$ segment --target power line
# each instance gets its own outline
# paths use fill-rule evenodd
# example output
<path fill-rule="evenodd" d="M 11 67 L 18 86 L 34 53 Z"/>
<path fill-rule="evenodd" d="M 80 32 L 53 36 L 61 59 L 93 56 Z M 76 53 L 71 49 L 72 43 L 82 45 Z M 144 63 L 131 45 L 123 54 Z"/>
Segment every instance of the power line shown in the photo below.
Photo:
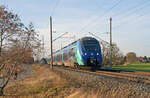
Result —
<path fill-rule="evenodd" d="M 149 1 L 146 2 L 143 2 L 143 3 L 141 2 L 136 5 L 136 6 L 132 7 L 136 9 L 132 9 L 130 10 L 128 9 L 127 13 L 128 12 L 127 15 L 125 15 L 123 17 L 121 17 L 121 19 L 120 18 L 118 19 L 116 17 L 113 17 L 116 18 L 117 20 L 121 20 L 125 18 L 125 19 L 129 17 L 129 15 L 130 15 L 137 12 L 136 12 L 141 10 L 147 7 L 148 7 L 149 3 L 148 3 Z M 121 26 L 123 24 L 131 21 L 132 19 L 136 17 L 133 17 L 131 19 L 129 19 L 126 21 L 121 22 L 119 25 L 115 26 L 115 28 Z M 142 17 L 143 15 L 139 15 L 138 18 Z M 139 5 L 139 4 L 142 4 L 142 6 Z M 126 12 L 123 12 L 123 13 L 126 13 Z M 140 6 L 140 8 L 138 8 Z M 118 16 L 120 16 L 119 14 Z M 96 25 L 98 25 L 97 23 Z M 121 15 L 122 15 L 122 14 Z M 145 15 L 145 14 L 144 14 Z M 119 21 L 120 22 L 120 21 Z"/>
<path fill-rule="evenodd" d="M 140 18 L 150 14 L 150 13 L 146 14 L 144 14 L 146 13 L 142 14 L 135 18 L 135 17 L 130 18 L 129 20 L 125 21 L 118 25 L 114 27 L 114 29 L 119 27 L 123 24 L 126 24 L 133 23 L 133 21 L 131 23 L 131 20 L 134 20 L 135 22 L 135 19 L 137 23 L 137 19 L 141 19 Z"/>
<path fill-rule="evenodd" d="M 107 44 L 109 44 L 109 42 L 105 41 L 101 38 L 98 36 L 97 36 L 94 34 L 90 32 L 89 33 L 89 34 L 97 38 L 101 41 L 101 44 L 103 42 Z"/>
<path fill-rule="evenodd" d="M 146 15 L 148 15 L 146 13 L 143 13 L 143 14 L 139 15 L 135 18 L 135 17 L 133 17 L 129 19 L 127 21 L 124 21 L 121 23 L 119 25 L 115 26 L 115 28 L 121 26 L 121 25 L 129 22 L 131 23 L 131 20 L 136 19 L 137 20 L 137 19 L 142 17 Z M 130 13 L 128 13 L 128 15 L 126 17 L 132 13 L 134 13 L 149 6 L 144 6 L 140 8 L 135 10 L 136 10 Z M 149 14 L 149 13 L 148 14 Z M 124 17 L 125 17 L 125 16 Z"/>
<path fill-rule="evenodd" d="M 142 5 L 147 3 L 148 1 L 149 3 L 149 0 L 145 0 L 144 3 L 143 0 L 142 0 L 143 1 L 139 3 L 131 7 L 124 10 L 125 11 L 120 11 L 120 12 L 112 15 L 112 17 L 116 17 L 117 15 L 117 17 L 121 15 L 123 14 L 121 13 L 125 14 L 124 13 L 132 11 L 132 8 L 134 10 L 135 9 Z"/>
<path fill-rule="evenodd" d="M 60 1 L 61 0 L 57 0 L 55 5 L 52 11 L 51 16 L 53 16 L 56 9 Z"/>
<path fill-rule="evenodd" d="M 56 38 L 52 40 L 54 41 L 53 42 L 65 35 L 69 33 L 67 32 L 64 33 Z"/>
<path fill-rule="evenodd" d="M 134 13 L 145 8 L 145 3 L 147 6 L 147 2 L 150 2 L 148 1 L 146 2 L 141 2 L 139 3 L 135 6 L 128 8 L 126 12 L 123 12 L 123 14 L 125 13 L 128 12 L 130 13 L 127 13 L 126 17 L 125 14 L 124 17 L 125 18 L 132 14 L 133 13 Z M 122 20 L 123 18 L 121 16 L 121 19 L 118 19 L 114 16 L 118 16 L 116 15 L 112 16 L 116 19 L 118 20 Z M 138 7 L 142 4 L 143 5 L 144 3 L 144 6 L 141 6 L 139 9 Z M 134 8 L 136 9 L 131 9 L 130 11 L 130 8 Z M 119 16 L 122 15 L 122 14 L 117 15 Z M 94 25 L 96 25 L 100 24 L 98 23 L 96 24 Z M 137 10 L 137 8 L 138 8 L 138 9 Z"/>
<path fill-rule="evenodd" d="M 92 10 L 97 10 L 99 9 L 102 8 L 102 5 L 105 5 L 101 3 L 101 5 L 98 5 L 99 6 Z M 91 12 L 91 13 L 89 13 L 87 16 L 92 17 L 94 13 L 95 14 L 95 12 Z M 114 1 L 114 0 L 113 0 Z M 116 1 L 116 0 L 115 1 Z"/>
<path fill-rule="evenodd" d="M 127 11 L 130 12 L 126 15 L 127 16 L 121 17 L 122 19 L 127 17 L 132 14 L 138 12 L 143 9 L 149 6 L 149 3 L 145 2 L 147 4 L 145 5 L 144 5 L 134 10 Z"/>
<path fill-rule="evenodd" d="M 106 14 L 111 11 L 113 10 L 111 9 L 113 9 L 120 4 L 123 0 L 120 0 L 111 7 L 104 12 L 102 16 L 99 16 L 93 20 L 88 23 L 88 24 L 81 28 L 80 32 L 84 30 L 86 28 L 93 23 L 97 21 L 98 18 L 105 16 L 105 14 Z"/>

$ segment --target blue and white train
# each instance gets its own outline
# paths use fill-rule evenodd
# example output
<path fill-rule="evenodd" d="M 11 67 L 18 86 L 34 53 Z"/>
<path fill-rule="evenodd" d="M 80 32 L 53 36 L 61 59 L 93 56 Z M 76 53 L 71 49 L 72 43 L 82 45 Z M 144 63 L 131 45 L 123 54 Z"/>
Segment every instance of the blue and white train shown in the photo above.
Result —
<path fill-rule="evenodd" d="M 102 56 L 101 47 L 99 41 L 92 37 L 84 37 L 74 42 L 63 48 L 62 49 L 55 52 L 53 58 L 54 64 L 59 65 L 69 66 L 76 67 L 83 67 L 87 66 L 92 67 L 96 67 L 101 68 L 102 62 Z"/>

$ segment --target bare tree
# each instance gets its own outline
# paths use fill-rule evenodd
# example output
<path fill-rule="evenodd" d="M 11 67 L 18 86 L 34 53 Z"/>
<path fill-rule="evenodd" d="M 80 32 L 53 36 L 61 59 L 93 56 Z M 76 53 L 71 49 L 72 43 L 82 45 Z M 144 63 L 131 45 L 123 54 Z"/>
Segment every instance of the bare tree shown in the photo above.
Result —
<path fill-rule="evenodd" d="M 17 74 L 23 69 L 21 69 L 23 64 L 27 62 L 33 62 L 33 55 L 37 54 L 36 50 L 40 47 L 40 41 L 38 38 L 38 34 L 35 30 L 33 25 L 31 22 L 27 27 L 22 24 L 17 14 L 15 14 L 10 11 L 4 6 L 0 6 L 0 42 L 1 40 L 0 47 L 0 95 L 3 95 L 3 91 L 6 86 L 11 79 L 15 79 L 17 78 Z M 3 48 L 3 52 L 2 50 Z"/>
<path fill-rule="evenodd" d="M 123 64 L 123 59 L 124 59 L 123 55 L 120 51 L 116 44 L 113 44 L 112 47 L 112 64 L 114 65 L 118 65 Z M 102 47 L 103 61 L 103 65 L 106 65 L 104 66 L 109 65 L 110 53 L 110 47 L 109 43 L 102 41 L 104 42 L 101 42 Z"/>
<path fill-rule="evenodd" d="M 5 6 L 1 5 L 0 6 L 0 95 L 3 95 L 3 90 L 5 86 L 6 86 L 10 79 L 14 79 L 14 76 L 16 76 L 17 65 L 19 65 L 19 57 L 22 55 L 18 56 L 18 52 L 19 53 L 17 50 L 13 50 L 8 47 L 10 47 L 12 46 L 13 40 L 15 40 L 20 34 L 22 30 L 23 25 L 17 14 L 12 13 L 12 11 L 9 11 Z M 2 50 L 3 48 L 3 52 Z"/>
<path fill-rule="evenodd" d="M 11 78 L 12 79 L 16 79 L 17 77 L 18 71 L 19 70 L 17 69 L 22 70 L 18 68 L 21 68 L 21 65 L 19 65 L 23 62 L 21 62 L 21 58 L 20 58 L 22 54 L 22 51 L 18 50 L 20 49 L 15 48 L 13 49 L 11 49 L 7 50 L 7 53 L 3 53 L 3 55 L 1 55 L 0 60 L 0 95 L 3 95 L 3 91 L 5 87 Z"/>
<path fill-rule="evenodd" d="M 101 43 L 102 47 L 102 51 L 103 61 L 103 65 L 105 66 L 109 64 L 109 56 L 110 54 L 109 49 L 110 51 L 109 47 L 109 43 L 102 41 Z"/>
<path fill-rule="evenodd" d="M 13 40 L 11 39 L 13 38 L 17 35 L 19 35 L 19 33 L 21 30 L 23 26 L 23 24 L 22 24 L 20 19 L 19 18 L 17 14 L 15 14 L 10 11 L 8 11 L 8 10 L 5 6 L 1 5 L 0 6 L 0 56 L 2 52 L 2 48 L 6 45 L 8 45 L 9 41 Z"/>
<path fill-rule="evenodd" d="M 37 31 L 35 31 L 33 23 L 32 22 L 26 27 L 25 27 L 24 31 L 21 37 L 20 36 L 21 39 L 22 47 L 26 53 L 27 53 L 24 59 L 28 59 L 26 57 L 31 58 L 29 57 L 33 57 L 41 53 L 39 52 L 41 51 L 39 51 L 41 47 L 40 48 L 41 44 L 41 41 L 39 40 L 39 36 Z"/>
<path fill-rule="evenodd" d="M 113 47 L 112 52 L 112 61 L 113 65 L 120 65 L 124 63 L 124 57 L 122 53 L 116 44 L 112 44 L 114 45 L 111 47 Z"/>

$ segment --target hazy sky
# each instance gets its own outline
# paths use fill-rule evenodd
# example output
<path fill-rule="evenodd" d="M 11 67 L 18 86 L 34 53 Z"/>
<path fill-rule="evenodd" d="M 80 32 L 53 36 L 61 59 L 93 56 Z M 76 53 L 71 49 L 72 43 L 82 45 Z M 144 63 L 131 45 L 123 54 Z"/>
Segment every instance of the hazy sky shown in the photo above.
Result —
<path fill-rule="evenodd" d="M 48 48 L 49 46 L 49 18 L 52 14 L 53 20 L 53 28 L 56 33 L 54 33 L 54 38 L 55 38 L 65 32 L 70 32 L 64 37 L 72 37 L 70 38 L 64 38 L 57 40 L 54 44 L 55 48 L 59 48 L 81 37 L 85 36 L 89 36 L 88 32 L 92 32 L 101 38 L 106 41 L 109 41 L 109 35 L 107 34 L 103 34 L 101 33 L 109 32 L 109 18 L 112 17 L 113 21 L 113 42 L 117 44 L 121 51 L 125 54 L 128 52 L 133 52 L 137 53 L 138 56 L 150 56 L 150 0 L 0 0 L 0 4 L 4 4 L 4 5 L 8 6 L 9 10 L 12 10 L 19 15 L 21 19 L 26 25 L 30 22 L 34 22 L 33 23 L 38 31 L 39 31 L 41 36 L 44 35 L 45 47 Z M 75 38 L 73 38 L 74 36 L 75 34 Z"/>

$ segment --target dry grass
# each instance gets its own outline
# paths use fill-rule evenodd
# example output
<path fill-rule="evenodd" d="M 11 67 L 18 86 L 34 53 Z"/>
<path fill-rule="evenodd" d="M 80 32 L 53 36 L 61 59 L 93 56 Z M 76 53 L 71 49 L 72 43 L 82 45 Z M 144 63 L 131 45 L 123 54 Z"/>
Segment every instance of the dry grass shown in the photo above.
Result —
<path fill-rule="evenodd" d="M 38 65 L 33 65 L 33 69 L 35 70 L 35 73 L 31 75 L 31 76 L 24 79 L 20 81 L 16 82 L 10 82 L 6 88 L 4 93 L 5 93 L 6 96 L 22 96 L 39 97 L 40 97 L 57 96 L 58 94 L 59 93 L 65 89 L 66 87 L 66 82 L 67 84 L 66 80 L 61 78 L 50 69 L 46 67 L 42 67 Z"/>
<path fill-rule="evenodd" d="M 150 94 L 146 93 L 140 92 L 144 90 L 140 89 L 135 89 L 138 88 L 134 85 L 130 86 L 127 84 L 125 84 L 114 82 L 111 83 L 110 81 L 108 82 L 104 80 L 97 82 L 100 84 L 96 86 L 93 86 L 97 88 L 94 88 L 90 85 L 95 85 L 96 81 L 91 78 L 88 79 L 84 81 L 82 80 L 84 77 L 75 76 L 68 73 L 63 72 L 59 73 L 60 72 L 55 72 L 49 68 L 47 67 L 37 65 L 33 65 L 33 68 L 35 71 L 32 75 L 16 82 L 10 82 L 5 89 L 5 96 L 3 97 L 10 98 L 16 98 L 17 95 L 17 98 L 126 98 L 130 97 L 137 98 L 137 97 L 142 98 L 142 97 Z M 144 97 L 147 98 L 149 97 Z"/>

